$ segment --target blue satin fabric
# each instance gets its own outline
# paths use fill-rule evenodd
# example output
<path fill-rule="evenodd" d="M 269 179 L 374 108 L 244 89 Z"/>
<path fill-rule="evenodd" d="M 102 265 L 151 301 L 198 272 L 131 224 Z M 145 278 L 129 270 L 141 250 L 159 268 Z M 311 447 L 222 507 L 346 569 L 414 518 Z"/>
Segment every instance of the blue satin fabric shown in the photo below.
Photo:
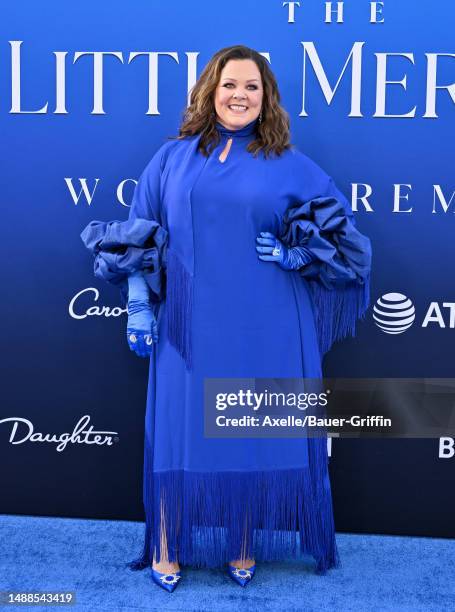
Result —
<path fill-rule="evenodd" d="M 356 227 L 352 215 L 346 213 L 347 206 L 343 203 L 345 199 L 331 182 L 329 186 L 333 193 L 301 203 L 296 203 L 289 207 L 284 216 L 281 237 L 286 244 L 293 246 L 304 246 L 312 251 L 315 259 L 301 271 L 302 276 L 309 279 L 316 279 L 330 289 L 351 283 L 364 284 L 369 276 L 371 264 L 371 247 L 369 239 L 360 233 Z"/>
<path fill-rule="evenodd" d="M 278 157 L 253 156 L 245 148 L 255 137 L 256 120 L 237 131 L 216 124 L 221 139 L 207 159 L 197 151 L 198 136 L 167 142 L 158 150 L 139 179 L 128 221 L 134 225 L 140 219 L 150 223 L 150 255 L 141 259 L 132 248 L 131 226 L 125 225 L 129 238 L 124 246 L 129 249 L 128 270 L 145 267 L 161 281 L 151 284 L 158 307 L 159 341 L 151 354 L 145 423 L 144 478 L 145 540 L 141 556 L 130 564 L 134 570 L 150 565 L 154 547 L 159 542 L 160 502 L 165 506 L 169 559 L 202 567 L 217 567 L 240 556 L 240 544 L 246 517 L 248 526 L 247 552 L 258 561 L 312 555 L 316 560 L 318 574 L 340 564 L 335 538 L 327 454 L 326 439 L 212 439 L 204 437 L 204 379 L 208 377 L 280 377 L 321 377 L 321 345 L 316 310 L 310 285 L 320 277 L 339 290 L 349 281 L 355 288 L 365 286 L 371 256 L 369 241 L 356 230 L 349 206 L 328 175 L 308 157 L 293 147 Z M 192 369 L 187 368 L 184 359 L 168 337 L 169 295 L 163 295 L 163 280 L 170 251 L 191 278 Z M 257 259 L 256 238 L 262 231 L 270 232 L 292 246 L 299 244 L 311 248 L 319 260 L 310 266 L 315 275 L 308 279 L 298 271 L 283 270 L 279 265 Z M 111 226 L 92 221 L 92 229 L 83 230 L 83 240 L 98 259 L 97 275 L 111 282 L 123 282 L 122 247 L 110 239 Z M 218 159 L 230 137 L 233 141 L 225 163 Z M 331 326 L 325 333 L 324 347 L 338 335 Z M 118 257 L 103 249 L 106 244 L 118 250 Z M 350 312 L 350 325 L 363 309 Z M 177 275 L 172 276 L 173 291 L 178 291 Z M 172 317 L 182 314 L 172 306 Z"/>
<path fill-rule="evenodd" d="M 153 343 L 158 341 L 158 335 L 157 324 L 150 300 L 149 289 L 142 270 L 138 270 L 128 275 L 128 319 L 126 332 L 128 344 L 131 350 L 135 352 L 138 356 L 148 358 L 150 357 Z"/>
<path fill-rule="evenodd" d="M 128 300 L 128 277 L 131 273 L 141 270 L 150 290 L 150 298 L 152 302 L 159 302 L 164 296 L 164 273 L 168 235 L 167 231 L 155 220 L 140 216 L 140 202 L 146 202 L 146 183 L 142 179 L 136 187 L 128 220 L 124 221 L 115 220 L 107 222 L 95 220 L 90 222 L 81 233 L 81 240 L 94 256 L 94 275 L 119 287 L 122 306 L 125 306 Z"/>

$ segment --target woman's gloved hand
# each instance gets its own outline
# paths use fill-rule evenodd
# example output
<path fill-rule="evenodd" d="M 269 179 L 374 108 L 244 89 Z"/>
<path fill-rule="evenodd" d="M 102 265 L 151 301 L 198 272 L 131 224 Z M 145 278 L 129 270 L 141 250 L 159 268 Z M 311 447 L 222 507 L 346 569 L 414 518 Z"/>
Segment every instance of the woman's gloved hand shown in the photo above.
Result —
<path fill-rule="evenodd" d="M 150 304 L 148 286 L 141 271 L 137 271 L 128 276 L 128 310 L 127 337 L 130 350 L 134 351 L 138 356 L 145 357 L 149 357 L 152 350 L 152 344 L 158 342 L 158 332 L 156 320 Z"/>
<path fill-rule="evenodd" d="M 257 239 L 256 251 L 260 253 L 259 258 L 264 261 L 272 261 L 278 263 L 281 268 L 285 270 L 296 270 L 316 259 L 310 249 L 303 246 L 298 246 L 289 248 L 284 244 L 270 232 L 261 232 Z"/>

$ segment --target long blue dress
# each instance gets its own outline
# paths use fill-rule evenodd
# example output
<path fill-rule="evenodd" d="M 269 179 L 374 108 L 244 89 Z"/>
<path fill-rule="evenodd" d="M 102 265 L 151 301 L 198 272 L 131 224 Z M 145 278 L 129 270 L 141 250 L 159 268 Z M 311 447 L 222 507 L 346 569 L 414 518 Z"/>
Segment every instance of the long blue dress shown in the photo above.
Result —
<path fill-rule="evenodd" d="M 335 537 L 326 438 L 209 438 L 204 436 L 204 378 L 321 378 L 321 357 L 334 341 L 354 331 L 354 324 L 368 306 L 369 240 L 357 231 L 348 203 L 325 172 L 298 149 L 288 149 L 279 157 L 254 156 L 245 148 L 255 138 L 256 120 L 238 130 L 230 130 L 217 123 L 220 141 L 206 158 L 197 150 L 199 135 L 166 142 L 156 153 L 138 180 L 128 221 L 91 222 L 80 236 L 95 256 L 95 275 L 119 286 L 124 304 L 127 298 L 127 275 L 136 269 L 144 270 L 158 322 L 159 340 L 151 355 L 145 423 L 144 476 L 145 541 L 141 557 L 128 564 L 135 570 L 151 565 L 154 547 L 159 560 L 160 529 L 165 533 L 169 559 L 200 567 L 218 567 L 243 555 L 261 561 L 313 555 L 317 574 L 340 564 Z M 290 245 L 303 244 L 312 249 L 318 260 L 300 271 L 284 271 L 275 263 L 258 260 L 255 240 L 261 231 L 270 231 Z M 218 159 L 230 137 L 233 141 L 225 162 Z"/>

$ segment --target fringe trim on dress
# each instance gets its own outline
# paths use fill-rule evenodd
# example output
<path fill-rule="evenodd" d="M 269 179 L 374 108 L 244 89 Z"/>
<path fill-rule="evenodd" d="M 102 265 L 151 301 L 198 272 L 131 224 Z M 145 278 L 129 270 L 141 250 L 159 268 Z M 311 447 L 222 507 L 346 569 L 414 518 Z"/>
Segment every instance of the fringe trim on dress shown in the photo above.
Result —
<path fill-rule="evenodd" d="M 321 355 L 328 352 L 333 343 L 348 336 L 355 337 L 357 320 L 364 317 L 370 302 L 370 275 L 368 274 L 363 283 L 353 283 L 345 287 L 327 289 L 321 282 L 309 280 L 308 283 L 315 307 L 315 322 Z"/>
<path fill-rule="evenodd" d="M 187 472 L 183 470 L 152 472 L 149 458 L 153 455 L 149 447 L 145 449 L 144 490 L 144 505 L 146 516 L 144 547 L 141 556 L 126 565 L 133 570 L 140 570 L 152 565 L 154 549 L 157 562 L 160 558 L 160 512 L 165 518 L 163 532 L 166 538 L 169 561 L 178 560 L 181 565 L 210 568 L 221 567 L 228 562 L 243 556 L 265 561 L 313 556 L 316 562 L 315 573 L 321 574 L 341 565 L 336 543 L 328 468 L 326 438 L 308 438 L 310 467 L 270 471 Z"/>
<path fill-rule="evenodd" d="M 167 306 L 167 333 L 170 342 L 176 349 L 185 361 L 187 369 L 192 369 L 191 330 L 193 287 L 192 277 L 173 250 L 168 249 L 167 256 L 167 290 L 166 294 Z"/>

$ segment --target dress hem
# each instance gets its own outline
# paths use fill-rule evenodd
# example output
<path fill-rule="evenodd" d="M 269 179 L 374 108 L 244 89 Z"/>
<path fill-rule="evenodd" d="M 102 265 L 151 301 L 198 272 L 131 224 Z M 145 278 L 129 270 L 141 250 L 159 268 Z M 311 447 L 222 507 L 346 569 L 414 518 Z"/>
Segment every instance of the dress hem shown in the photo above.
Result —
<path fill-rule="evenodd" d="M 328 474 L 327 443 L 325 438 L 309 439 L 309 465 L 301 468 L 241 472 L 237 471 L 195 472 L 183 470 L 173 470 L 158 472 L 149 469 L 151 450 L 146 448 L 144 455 L 144 506 L 146 518 L 143 550 L 138 558 L 126 564 L 131 570 L 140 570 L 152 565 L 154 551 L 156 562 L 160 561 L 160 537 L 165 539 L 169 561 L 200 568 L 218 568 L 235 559 L 252 558 L 259 562 L 302 558 L 309 555 L 316 560 L 316 574 L 325 574 L 327 570 L 341 566 L 336 543 L 330 483 Z"/>

